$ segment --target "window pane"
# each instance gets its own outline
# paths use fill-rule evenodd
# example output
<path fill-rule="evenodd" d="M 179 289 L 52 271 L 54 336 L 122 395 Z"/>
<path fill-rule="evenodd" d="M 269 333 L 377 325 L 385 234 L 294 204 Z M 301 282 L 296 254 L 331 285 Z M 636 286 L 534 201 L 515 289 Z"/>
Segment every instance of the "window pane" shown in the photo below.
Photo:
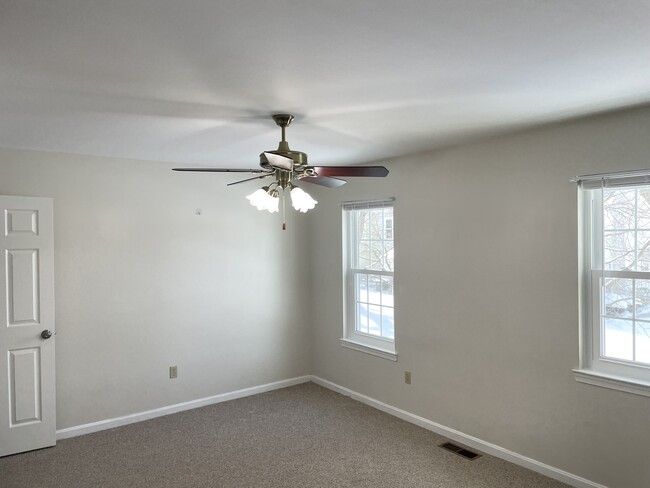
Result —
<path fill-rule="evenodd" d="M 650 323 L 642 322 L 636 322 L 635 361 L 642 362 L 650 364 Z"/>
<path fill-rule="evenodd" d="M 372 335 L 381 336 L 381 307 L 377 305 L 368 305 L 368 328 L 367 333 Z"/>
<path fill-rule="evenodd" d="M 641 319 L 650 320 L 650 280 L 643 280 L 637 279 L 635 282 L 635 319 Z"/>
<path fill-rule="evenodd" d="M 366 333 L 368 333 L 368 326 L 369 322 L 368 317 L 368 311 L 366 303 L 357 303 L 356 326 L 356 331 Z"/>
<path fill-rule="evenodd" d="M 384 241 L 384 249 L 386 253 L 386 259 L 385 263 L 386 267 L 384 269 L 387 271 L 393 271 L 395 268 L 395 254 L 393 250 L 394 246 L 393 241 Z"/>
<path fill-rule="evenodd" d="M 387 213 L 385 213 L 384 228 L 384 235 L 385 239 L 393 240 L 393 223 L 392 216 L 389 218 L 385 217 Z"/>
<path fill-rule="evenodd" d="M 394 311 L 393 307 L 387 307 L 383 306 L 382 309 L 382 327 L 381 329 L 382 333 L 382 337 L 389 339 L 394 339 Z"/>
<path fill-rule="evenodd" d="M 606 231 L 604 237 L 604 257 L 606 270 L 633 270 L 635 255 L 635 244 L 634 240 L 635 236 L 635 232 L 619 231 Z"/>
<path fill-rule="evenodd" d="M 368 240 L 358 240 L 357 261 L 355 266 L 360 269 L 366 269 L 370 267 L 370 244 Z"/>
<path fill-rule="evenodd" d="M 632 189 L 628 190 L 613 189 L 615 190 L 605 190 L 603 194 L 604 199 L 603 225 L 605 230 L 612 229 L 632 229 L 635 225 L 635 202 L 636 190 Z"/>
<path fill-rule="evenodd" d="M 633 314 L 633 280 L 620 278 L 606 278 L 603 293 L 603 314 L 610 317 L 627 317 L 632 318 Z"/>
<path fill-rule="evenodd" d="M 650 229 L 650 189 L 646 188 L 638 189 L 637 206 L 637 228 L 642 229 Z"/>
<path fill-rule="evenodd" d="M 382 306 L 382 336 L 390 339 L 394 339 L 394 311 L 393 307 L 394 301 L 394 297 L 393 293 L 394 289 L 392 276 L 383 276 L 381 280 Z"/>
<path fill-rule="evenodd" d="M 383 306 L 390 306 L 390 307 L 394 306 L 393 287 L 393 276 L 383 276 L 381 279 L 381 288 L 382 298 L 381 302 Z"/>
<path fill-rule="evenodd" d="M 374 304 L 381 305 L 381 276 L 375 275 L 368 275 L 368 302 Z"/>
<path fill-rule="evenodd" d="M 371 259 L 370 268 L 374 270 L 384 270 L 384 249 L 382 241 L 371 241 Z"/>
<path fill-rule="evenodd" d="M 368 301 L 368 276 L 364 274 L 357 274 L 355 277 L 355 296 L 357 301 L 366 302 Z"/>
<path fill-rule="evenodd" d="M 357 223 L 358 227 L 357 231 L 357 235 L 359 239 L 369 239 L 369 229 L 368 214 L 369 210 L 359 210 L 357 216 Z"/>
<path fill-rule="evenodd" d="M 370 220 L 369 234 L 371 239 L 376 240 L 382 239 L 383 235 L 383 209 L 369 209 L 370 216 Z"/>
<path fill-rule="evenodd" d="M 650 271 L 650 231 L 639 231 L 637 234 L 637 270 L 642 271 Z"/>
<path fill-rule="evenodd" d="M 633 322 L 628 320 L 604 318 L 604 356 L 616 359 L 633 360 Z"/>

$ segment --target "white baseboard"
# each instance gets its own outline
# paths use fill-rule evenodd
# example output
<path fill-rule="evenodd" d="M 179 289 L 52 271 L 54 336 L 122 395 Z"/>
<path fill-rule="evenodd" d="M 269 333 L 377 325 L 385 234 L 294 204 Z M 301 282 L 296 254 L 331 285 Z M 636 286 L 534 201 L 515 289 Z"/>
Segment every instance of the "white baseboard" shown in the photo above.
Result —
<path fill-rule="evenodd" d="M 607 488 L 607 487 L 565 471 L 548 465 L 485 441 L 392 406 L 319 377 L 307 375 L 221 394 L 115 418 L 62 429 L 55 432 L 57 440 L 64 439 L 130 424 L 166 415 L 249 396 L 312 381 L 317 384 L 370 406 L 384 412 L 458 442 L 470 447 L 578 488 Z"/>
<path fill-rule="evenodd" d="M 176 404 L 115 418 L 100 421 L 67 428 L 56 431 L 56 439 L 59 440 L 100 431 L 138 422 L 166 415 L 214 404 L 245 397 L 310 381 L 311 376 L 302 376 L 248 388 L 204 398 Z"/>
<path fill-rule="evenodd" d="M 602 485 L 565 471 L 548 465 L 485 441 L 392 406 L 319 377 L 312 375 L 310 380 L 317 384 L 389 414 L 480 451 L 539 473 L 577 488 L 608 488 Z"/>

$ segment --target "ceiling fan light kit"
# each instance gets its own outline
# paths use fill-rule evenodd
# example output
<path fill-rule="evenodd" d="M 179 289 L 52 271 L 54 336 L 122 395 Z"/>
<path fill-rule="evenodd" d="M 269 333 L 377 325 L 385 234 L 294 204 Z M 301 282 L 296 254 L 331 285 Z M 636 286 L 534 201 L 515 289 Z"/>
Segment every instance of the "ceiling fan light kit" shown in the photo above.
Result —
<path fill-rule="evenodd" d="M 173 171 L 207 172 L 248 172 L 261 175 L 230 183 L 228 186 L 253 180 L 274 177 L 275 181 L 269 185 L 262 187 L 246 197 L 253 206 L 260 210 L 266 210 L 271 213 L 279 212 L 280 192 L 282 192 L 283 222 L 282 229 L 287 229 L 284 220 L 284 205 L 285 191 L 289 191 L 292 205 L 295 210 L 305 213 L 309 210 L 313 209 L 318 202 L 294 183 L 298 181 L 310 183 L 328 187 L 337 187 L 347 183 L 337 176 L 354 177 L 385 177 L 389 172 L 384 166 L 309 166 L 307 154 L 291 150 L 286 139 L 286 128 L 295 118 L 290 114 L 275 114 L 271 116 L 282 132 L 282 138 L 276 151 L 265 151 L 260 154 L 260 169 L 208 168 L 174 168 Z"/>

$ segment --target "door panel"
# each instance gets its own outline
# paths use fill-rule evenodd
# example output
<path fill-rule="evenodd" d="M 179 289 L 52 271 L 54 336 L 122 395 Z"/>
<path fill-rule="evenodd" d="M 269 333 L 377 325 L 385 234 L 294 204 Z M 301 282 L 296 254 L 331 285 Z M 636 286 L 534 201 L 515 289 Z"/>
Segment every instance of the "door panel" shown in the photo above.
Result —
<path fill-rule="evenodd" d="M 9 390 L 10 426 L 14 426 L 28 422 L 36 422 L 41 420 L 40 375 L 40 348 L 32 348 L 23 350 L 9 351 Z"/>
<path fill-rule="evenodd" d="M 26 249 L 22 250 L 6 250 L 6 272 L 8 313 L 7 326 L 35 325 L 39 324 L 39 313 L 40 309 L 39 296 L 39 256 L 38 249 Z"/>
<path fill-rule="evenodd" d="M 14 236 L 23 233 L 32 234 L 38 236 L 38 210 L 20 209 L 6 209 L 6 236 Z"/>
<path fill-rule="evenodd" d="M 54 445 L 56 440 L 55 401 L 55 345 L 52 199 L 41 198 L 0 196 L 0 215 L 2 222 L 0 229 L 0 336 L 0 432 L 0 456 Z M 53 334 L 48 340 L 41 337 L 42 330 L 50 330 Z"/>

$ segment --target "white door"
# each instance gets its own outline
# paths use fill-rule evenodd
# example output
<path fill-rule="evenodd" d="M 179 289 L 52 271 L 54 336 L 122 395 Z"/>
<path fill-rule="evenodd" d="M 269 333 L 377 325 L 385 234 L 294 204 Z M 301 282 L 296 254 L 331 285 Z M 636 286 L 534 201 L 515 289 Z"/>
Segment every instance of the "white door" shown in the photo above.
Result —
<path fill-rule="evenodd" d="M 55 345 L 53 251 L 53 215 L 51 199 L 26 197 L 0 196 L 0 351 L 2 355 L 0 359 L 0 456 L 54 445 L 56 441 L 55 398 Z"/>

